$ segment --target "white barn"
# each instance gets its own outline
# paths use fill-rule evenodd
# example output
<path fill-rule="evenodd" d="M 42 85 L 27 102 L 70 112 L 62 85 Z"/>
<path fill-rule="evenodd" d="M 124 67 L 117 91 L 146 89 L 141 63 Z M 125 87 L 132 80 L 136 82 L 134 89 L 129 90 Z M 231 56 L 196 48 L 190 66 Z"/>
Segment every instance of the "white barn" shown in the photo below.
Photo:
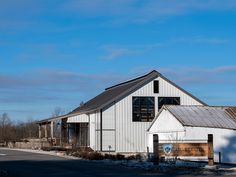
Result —
<path fill-rule="evenodd" d="M 148 140 L 148 146 L 150 147 L 150 151 L 153 152 L 153 134 L 158 134 L 160 142 L 161 141 L 171 142 L 174 143 L 178 141 L 186 142 L 192 141 L 196 142 L 204 140 L 208 140 L 207 139 L 208 134 L 213 134 L 213 139 L 214 161 L 219 163 L 219 151 L 221 154 L 221 162 L 226 163 L 236 163 L 236 107 L 222 107 L 200 106 L 187 106 L 165 105 L 158 114 L 152 123 L 147 132 Z"/>
<path fill-rule="evenodd" d="M 146 152 L 148 144 L 146 132 L 155 117 L 163 105 L 206 105 L 204 103 L 169 80 L 155 70 L 145 75 L 105 89 L 105 91 L 68 114 L 63 117 L 67 117 L 67 123 L 72 127 L 77 127 L 79 130 L 77 138 L 77 144 L 81 146 L 87 146 L 96 151 L 109 151 L 125 153 L 134 152 Z M 81 143 L 81 137 L 85 137 L 85 141 Z M 85 134 L 82 136 L 79 134 Z"/>

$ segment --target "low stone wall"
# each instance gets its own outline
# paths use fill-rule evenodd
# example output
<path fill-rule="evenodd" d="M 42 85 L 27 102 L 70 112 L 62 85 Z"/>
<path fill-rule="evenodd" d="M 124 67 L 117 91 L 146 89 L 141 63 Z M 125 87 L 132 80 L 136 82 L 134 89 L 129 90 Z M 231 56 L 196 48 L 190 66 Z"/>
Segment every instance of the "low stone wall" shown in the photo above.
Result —
<path fill-rule="evenodd" d="M 28 139 L 28 140 L 20 142 L 10 143 L 7 145 L 11 148 L 29 149 L 41 149 L 43 147 L 51 147 L 51 143 L 46 140 L 36 139 Z"/>

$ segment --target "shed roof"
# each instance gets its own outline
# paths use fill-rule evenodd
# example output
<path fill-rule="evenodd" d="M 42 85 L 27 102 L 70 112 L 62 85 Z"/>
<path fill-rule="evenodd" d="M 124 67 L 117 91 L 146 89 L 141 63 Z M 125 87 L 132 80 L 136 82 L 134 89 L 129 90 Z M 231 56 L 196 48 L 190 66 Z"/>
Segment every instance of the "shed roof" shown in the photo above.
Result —
<path fill-rule="evenodd" d="M 231 129 L 236 130 L 236 107 L 230 107 L 224 106 L 220 107 L 208 106 L 183 106 L 169 105 L 165 105 L 162 109 L 167 109 L 181 124 L 185 126 L 200 127 L 218 128 Z"/>

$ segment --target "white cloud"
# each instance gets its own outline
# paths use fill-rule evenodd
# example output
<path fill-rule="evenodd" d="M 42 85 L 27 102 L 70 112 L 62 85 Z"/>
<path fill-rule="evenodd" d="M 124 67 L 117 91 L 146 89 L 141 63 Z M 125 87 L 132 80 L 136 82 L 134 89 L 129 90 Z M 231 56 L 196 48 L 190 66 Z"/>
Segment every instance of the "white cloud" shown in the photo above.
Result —
<path fill-rule="evenodd" d="M 163 46 L 163 44 L 159 43 L 155 43 L 151 44 L 135 45 L 105 45 L 99 48 L 105 53 L 101 58 L 107 60 L 112 60 L 123 57 L 124 56 L 128 56 L 139 55 L 149 51 L 155 49 L 159 48 Z"/>
<path fill-rule="evenodd" d="M 230 40 L 223 38 L 217 37 L 213 37 L 197 35 L 198 36 L 182 37 L 177 38 L 170 40 L 169 39 L 169 44 L 182 43 L 189 43 L 202 44 L 219 45 L 228 43 Z"/>
<path fill-rule="evenodd" d="M 214 11 L 231 10 L 236 8 L 236 1 L 232 0 L 181 0 L 148 0 L 144 1 L 140 0 L 115 0 L 111 1 L 103 0 L 81 0 L 73 1 L 73 0 L 66 3 L 65 7 L 68 12 L 74 11 L 73 12 L 83 16 L 92 17 L 109 17 L 116 18 L 120 20 L 122 18 L 124 22 L 132 22 L 141 23 L 145 22 L 150 21 L 156 18 L 166 16 L 180 15 L 197 11 Z"/>

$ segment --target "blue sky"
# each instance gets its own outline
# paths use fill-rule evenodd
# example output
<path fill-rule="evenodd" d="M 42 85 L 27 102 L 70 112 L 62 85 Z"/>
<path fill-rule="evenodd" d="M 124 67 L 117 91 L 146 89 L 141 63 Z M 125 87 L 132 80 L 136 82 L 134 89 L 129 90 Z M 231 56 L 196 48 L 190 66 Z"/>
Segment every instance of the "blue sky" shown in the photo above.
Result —
<path fill-rule="evenodd" d="M 105 87 L 140 75 L 155 69 L 191 93 L 210 105 L 236 105 L 236 34 L 236 0 L 109 0 L 69 0 L 65 1 L 59 0 L 20 0 L 1 0 L 0 5 L 0 114 L 7 112 L 11 118 L 17 121 L 30 118 L 39 119 L 50 117 L 55 107 L 61 107 L 64 112 L 68 112 L 78 106 L 81 101 L 86 101 L 102 91 Z"/>

